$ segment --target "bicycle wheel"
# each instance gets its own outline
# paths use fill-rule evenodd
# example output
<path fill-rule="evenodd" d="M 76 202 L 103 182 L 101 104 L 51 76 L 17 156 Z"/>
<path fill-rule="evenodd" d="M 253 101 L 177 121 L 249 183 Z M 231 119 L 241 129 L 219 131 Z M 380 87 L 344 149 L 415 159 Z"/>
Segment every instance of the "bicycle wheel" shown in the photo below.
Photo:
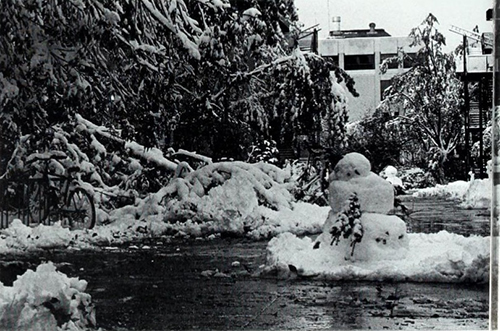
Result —
<path fill-rule="evenodd" d="M 64 214 L 68 219 L 69 223 L 69 227 L 72 229 L 91 229 L 94 227 L 96 220 L 95 208 L 92 197 L 88 192 L 81 188 L 78 187 L 69 193 L 69 198 L 65 207 L 63 210 Z"/>
<path fill-rule="evenodd" d="M 27 187 L 28 192 L 26 196 L 27 198 L 26 206 L 27 208 L 27 225 L 36 224 L 40 224 L 44 222 L 49 212 L 48 208 L 47 193 L 45 186 L 41 183 L 37 181 L 32 181 Z"/>

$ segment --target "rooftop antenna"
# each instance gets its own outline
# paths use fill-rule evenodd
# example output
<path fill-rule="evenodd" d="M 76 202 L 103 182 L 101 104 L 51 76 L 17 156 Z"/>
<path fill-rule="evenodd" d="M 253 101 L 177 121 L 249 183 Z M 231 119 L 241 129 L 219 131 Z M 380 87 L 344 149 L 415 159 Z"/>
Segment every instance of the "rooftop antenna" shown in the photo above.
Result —
<path fill-rule="evenodd" d="M 470 39 L 477 41 L 482 42 L 486 45 L 491 46 L 493 46 L 493 40 L 491 40 L 483 38 L 481 34 L 480 34 L 476 31 L 471 31 L 452 25 L 451 26 L 449 30 L 452 32 L 465 36 Z"/>
<path fill-rule="evenodd" d="M 330 0 L 327 0 L 327 6 L 328 22 L 328 33 L 329 33 L 331 29 L 330 28 L 330 19 L 331 21 L 330 14 Z"/>

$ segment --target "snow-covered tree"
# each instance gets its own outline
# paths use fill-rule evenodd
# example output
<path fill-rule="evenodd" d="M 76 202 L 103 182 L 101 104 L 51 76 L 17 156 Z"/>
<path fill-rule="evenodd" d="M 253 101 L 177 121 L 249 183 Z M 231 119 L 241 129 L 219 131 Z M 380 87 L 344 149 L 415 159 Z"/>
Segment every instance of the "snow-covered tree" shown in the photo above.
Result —
<path fill-rule="evenodd" d="M 220 156 L 244 157 L 248 146 L 263 139 L 273 139 L 280 145 L 285 141 L 290 142 L 296 134 L 318 129 L 321 116 L 332 115 L 338 123 L 337 127 L 331 126 L 337 144 L 342 141 L 346 110 L 338 105 L 346 103 L 340 94 L 345 93 L 342 89 L 331 89 L 335 83 L 330 76 L 330 70 L 336 70 L 336 80 L 345 82 L 354 94 L 353 81 L 345 74 L 322 59 L 299 51 L 295 42 L 299 32 L 295 8 L 290 0 L 274 1 L 234 1 L 226 11 L 200 17 L 199 21 L 208 27 L 201 36 L 199 45 L 202 58 L 194 67 L 196 75 L 187 78 L 180 84 L 185 87 L 187 93 L 182 96 L 185 106 L 181 112 L 174 134 L 174 144 L 189 149 L 202 148 L 203 153 Z M 200 130 L 190 130 L 193 126 Z"/>
<path fill-rule="evenodd" d="M 42 133 L 52 125 L 69 121 L 75 111 L 94 121 L 119 129 L 131 138 L 139 140 L 147 146 L 156 145 L 166 122 L 176 114 L 175 100 L 179 94 L 173 78 L 191 73 L 190 61 L 198 61 L 201 57 L 197 43 L 202 31 L 197 22 L 191 18 L 183 0 L 168 2 L 154 0 L 132 1 L 125 0 L 99 2 L 86 0 L 64 1 L 7 0 L 0 3 L 0 98 L 2 133 L 2 158 L 9 158 L 19 136 L 28 133 Z M 222 10 L 229 5 L 223 1 L 205 1 L 199 5 Z M 5 159 L 0 170 L 4 171 Z M 39 134 L 40 140 L 45 135 Z"/>
<path fill-rule="evenodd" d="M 461 112 L 462 99 L 461 94 L 461 84 L 455 73 L 455 64 L 453 55 L 444 53 L 442 48 L 445 44 L 445 37 L 435 28 L 439 21 L 430 13 L 422 24 L 412 30 L 410 34 L 412 41 L 411 46 L 421 47 L 413 58 L 404 53 L 404 58 L 412 61 L 412 66 L 408 71 L 394 77 L 391 82 L 391 86 L 385 91 L 385 99 L 380 106 L 384 110 L 395 106 L 403 109 L 398 118 L 399 123 L 407 130 L 417 133 L 423 150 L 428 150 L 428 166 L 434 173 L 437 180 L 441 182 L 444 180 L 445 164 L 449 157 L 454 151 L 462 138 L 462 132 L 463 116 Z M 385 60 L 382 66 L 382 70 L 386 70 L 389 63 L 399 59 L 394 58 Z"/>
<path fill-rule="evenodd" d="M 379 172 L 388 165 L 400 166 L 407 165 L 419 165 L 412 156 L 419 152 L 414 143 L 415 136 L 409 136 L 409 132 L 404 131 L 399 123 L 393 119 L 386 113 L 377 110 L 372 114 L 364 118 L 359 122 L 351 124 L 348 134 L 348 150 L 355 151 L 367 156 L 370 160 L 373 168 L 375 172 Z"/>
<path fill-rule="evenodd" d="M 169 144 L 225 155 L 235 156 L 253 141 L 272 137 L 279 141 L 282 137 L 271 136 L 269 128 L 274 126 L 299 128 L 299 121 L 309 118 L 310 108 L 329 114 L 340 113 L 343 108 L 331 104 L 342 104 L 336 91 L 332 92 L 330 79 L 325 79 L 325 66 L 318 59 L 311 61 L 296 49 L 297 15 L 292 0 L 269 1 L 219 1 L 179 0 L 167 2 L 156 0 L 129 1 L 125 0 L 95 2 L 90 0 L 60 1 L 8 0 L 0 2 L 0 29 L 4 32 L 0 38 L 0 95 L 2 134 L 2 171 L 15 146 L 15 142 L 22 134 L 38 132 L 41 140 L 46 127 L 70 121 L 75 112 L 94 122 L 118 130 L 122 138 L 135 140 L 146 146 L 159 146 L 166 136 Z M 344 115 L 336 117 L 337 128 L 341 133 L 345 119 Z M 318 84 L 314 71 L 320 72 L 324 83 Z M 240 140 L 246 146 L 238 146 Z"/>

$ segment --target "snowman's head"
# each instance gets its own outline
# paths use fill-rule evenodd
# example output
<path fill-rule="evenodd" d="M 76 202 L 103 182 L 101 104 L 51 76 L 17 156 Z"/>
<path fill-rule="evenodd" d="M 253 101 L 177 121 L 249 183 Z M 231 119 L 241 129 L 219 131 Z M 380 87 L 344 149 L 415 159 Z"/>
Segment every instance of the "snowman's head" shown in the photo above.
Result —
<path fill-rule="evenodd" d="M 394 177 L 396 176 L 398 171 L 397 170 L 395 167 L 389 165 L 385 168 L 384 172 L 386 175 L 386 176 L 390 177 Z"/>
<path fill-rule="evenodd" d="M 340 180 L 346 181 L 352 179 L 352 178 L 365 177 L 369 175 L 371 170 L 371 165 L 368 159 L 363 155 L 359 153 L 353 152 L 345 155 L 337 164 L 334 169 L 335 179 Z"/>

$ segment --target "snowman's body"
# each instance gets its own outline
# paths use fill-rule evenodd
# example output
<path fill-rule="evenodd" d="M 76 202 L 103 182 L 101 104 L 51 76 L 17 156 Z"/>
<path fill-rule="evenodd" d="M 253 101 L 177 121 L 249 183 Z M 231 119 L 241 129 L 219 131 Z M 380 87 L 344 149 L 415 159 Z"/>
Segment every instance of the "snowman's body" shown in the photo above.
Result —
<path fill-rule="evenodd" d="M 353 178 L 349 180 L 336 180 L 330 181 L 329 188 L 329 202 L 333 211 L 337 212 L 341 211 L 344 206 L 346 201 L 352 193 L 356 193 L 361 203 L 361 211 L 385 214 L 392 210 L 394 205 L 394 189 L 390 182 L 389 182 L 372 172 L 371 172 L 366 176 Z"/>
<path fill-rule="evenodd" d="M 395 188 L 398 188 L 403 189 L 403 184 L 402 180 L 398 177 L 397 176 L 397 172 L 398 172 L 396 168 L 392 166 L 387 166 L 383 172 L 382 173 L 386 180 L 390 182 Z"/>
<path fill-rule="evenodd" d="M 356 261 L 363 261 L 387 259 L 400 259 L 405 257 L 409 244 L 406 232 L 406 224 L 399 217 L 386 214 L 394 207 L 394 189 L 391 183 L 372 172 L 370 162 L 360 153 L 348 153 L 343 159 L 339 161 L 330 177 L 329 192 L 329 201 L 331 210 L 323 227 L 323 231 L 316 241 L 320 249 L 344 250 L 346 258 Z M 331 245 L 332 240 L 331 229 L 337 218 L 338 213 L 343 210 L 349 198 L 353 192 L 357 195 L 362 215 L 360 219 L 364 232 L 361 242 L 357 243 L 353 251 L 350 245 L 350 240 L 342 238 L 338 244 Z"/>

